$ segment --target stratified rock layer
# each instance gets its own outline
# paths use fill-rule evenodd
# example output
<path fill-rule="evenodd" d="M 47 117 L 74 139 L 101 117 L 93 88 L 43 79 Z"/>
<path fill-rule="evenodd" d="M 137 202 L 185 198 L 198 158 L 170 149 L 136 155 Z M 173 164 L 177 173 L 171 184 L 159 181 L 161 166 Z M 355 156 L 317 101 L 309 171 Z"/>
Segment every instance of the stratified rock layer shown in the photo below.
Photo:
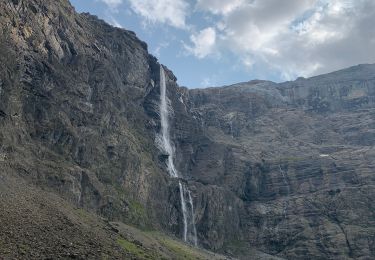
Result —
<path fill-rule="evenodd" d="M 200 202 L 209 192 L 197 195 L 197 219 L 200 234 L 206 234 L 201 239 L 210 247 L 216 248 L 227 247 L 237 239 L 271 254 L 293 259 L 327 258 L 340 259 L 351 258 L 366 259 L 374 256 L 375 223 L 374 214 L 375 205 L 371 199 L 374 195 L 375 121 L 375 65 L 361 65 L 330 74 L 279 84 L 263 81 L 254 81 L 221 88 L 182 90 L 187 108 L 178 112 L 190 114 L 195 120 L 191 124 L 177 115 L 175 136 L 181 153 L 180 165 L 195 182 L 202 183 L 207 187 L 214 187 L 219 194 L 212 195 L 212 200 L 205 204 Z"/>

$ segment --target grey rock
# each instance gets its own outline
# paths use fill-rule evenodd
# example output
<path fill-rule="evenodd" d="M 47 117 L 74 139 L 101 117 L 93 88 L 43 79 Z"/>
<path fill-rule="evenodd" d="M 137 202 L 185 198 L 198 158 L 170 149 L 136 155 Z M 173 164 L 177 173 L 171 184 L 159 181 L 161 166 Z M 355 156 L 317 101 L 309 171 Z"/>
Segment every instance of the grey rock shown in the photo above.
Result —
<path fill-rule="evenodd" d="M 278 84 L 266 81 L 252 81 L 223 87 L 191 90 L 178 86 L 172 72 L 166 68 L 168 97 L 174 112 L 171 116 L 171 136 L 176 149 L 176 166 L 192 193 L 199 245 L 208 249 L 245 259 L 307 259 L 372 259 L 375 255 L 374 181 L 375 135 L 375 65 L 361 65 L 330 74 Z M 162 154 L 155 145 L 155 135 L 160 131 L 159 104 L 159 62 L 147 52 L 147 45 L 132 32 L 112 27 L 90 14 L 77 14 L 67 0 L 0 1 L 0 176 L 8 195 L 17 181 L 4 182 L 8 179 L 20 180 L 48 195 L 42 199 L 33 193 L 50 210 L 56 196 L 70 204 L 92 212 L 109 221 L 119 221 L 145 229 L 160 230 L 179 238 L 183 229 L 177 181 L 168 177 L 165 161 L 168 155 Z M 35 219 L 47 219 L 51 212 L 37 213 L 35 202 L 26 207 L 27 194 L 16 188 L 18 196 L 0 200 L 15 217 L 10 219 L 7 214 L 0 214 L 1 219 L 12 223 L 16 228 L 21 214 L 13 205 L 22 200 L 21 210 L 31 210 Z M 52 233 L 57 243 L 52 246 L 62 254 L 76 254 L 79 258 L 82 253 L 60 248 L 75 225 L 82 227 L 82 234 L 93 234 L 77 222 L 52 214 L 62 230 L 68 228 L 59 241 L 59 232 Z M 4 232 L 7 245 L 16 244 L 24 230 L 16 229 Z M 47 221 L 38 221 L 39 230 L 27 229 L 28 234 L 37 234 L 46 227 L 51 228 Z M 107 238 L 113 233 L 106 233 L 99 249 L 103 253 L 107 244 L 115 248 Z M 47 253 L 32 251 L 34 258 L 50 256 L 51 251 Z M 95 243 L 94 239 L 84 239 L 84 244 Z M 0 243 L 0 250 L 6 251 L 7 246 Z M 25 220 L 29 227 L 34 226 Z"/>

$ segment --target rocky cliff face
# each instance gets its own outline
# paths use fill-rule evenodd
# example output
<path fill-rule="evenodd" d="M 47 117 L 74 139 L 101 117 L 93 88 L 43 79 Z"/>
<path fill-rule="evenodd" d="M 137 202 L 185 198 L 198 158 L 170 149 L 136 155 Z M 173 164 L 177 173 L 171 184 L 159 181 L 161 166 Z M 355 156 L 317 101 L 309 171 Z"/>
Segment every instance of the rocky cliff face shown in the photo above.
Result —
<path fill-rule="evenodd" d="M 375 192 L 373 188 L 375 124 L 374 110 L 375 90 L 375 65 L 361 65 L 341 71 L 317 77 L 279 84 L 263 81 L 255 81 L 219 88 L 184 90 L 186 109 L 180 112 L 190 114 L 194 121 L 176 120 L 176 140 L 181 151 L 180 167 L 184 168 L 193 181 L 215 189 L 216 194 L 205 192 L 196 194 L 197 219 L 209 247 L 230 249 L 237 240 L 258 248 L 268 253 L 291 259 L 320 258 L 324 259 L 371 258 L 374 253 L 374 204 L 370 201 Z M 212 201 L 204 201 L 207 196 L 212 197 Z"/>
<path fill-rule="evenodd" d="M 1 30 L 0 45 L 0 154 L 1 172 L 5 175 L 16 175 L 39 187 L 56 193 L 75 205 L 97 213 L 111 220 L 118 220 L 145 228 L 156 228 L 179 234 L 182 227 L 176 184 L 166 175 L 164 166 L 158 159 L 159 152 L 154 143 L 155 133 L 151 129 L 151 119 L 144 110 L 145 99 L 156 86 L 159 79 L 159 65 L 154 57 L 148 54 L 146 44 L 136 38 L 134 33 L 121 29 L 114 28 L 88 14 L 77 14 L 68 1 L 0 1 L 0 25 Z"/>
<path fill-rule="evenodd" d="M 127 194 L 127 198 L 133 198 L 142 201 L 146 206 L 149 190 L 155 187 L 144 181 L 149 171 L 160 182 L 166 182 L 161 170 L 153 161 L 152 154 L 153 147 L 152 136 L 144 128 L 147 118 L 139 109 L 151 86 L 152 69 L 150 65 L 153 61 L 147 52 L 146 45 L 137 39 L 133 33 L 111 27 L 90 15 L 77 15 L 67 1 L 1 1 L 2 14 L 1 18 L 2 37 L 1 42 L 1 123 L 2 127 L 1 138 L 2 155 L 13 168 L 22 168 L 22 175 L 39 185 L 50 187 L 78 205 L 83 205 L 109 216 L 120 218 L 132 207 L 132 202 L 120 198 L 125 197 L 123 185 L 130 185 L 137 188 L 137 194 Z M 134 220 L 146 225 L 146 219 L 135 218 Z"/>
<path fill-rule="evenodd" d="M 225 87 L 191 90 L 179 87 L 172 72 L 166 69 L 168 98 L 173 112 L 170 117 L 171 136 L 176 150 L 176 165 L 193 197 L 199 246 L 245 258 L 251 256 L 269 259 L 271 255 L 291 259 L 341 259 L 350 258 L 367 259 L 375 256 L 374 182 L 375 132 L 375 65 L 362 65 L 341 71 L 317 77 L 278 84 L 266 81 L 253 81 Z M 18 180 L 47 194 L 56 194 L 72 207 L 88 210 L 112 221 L 120 221 L 146 229 L 156 229 L 180 237 L 183 227 L 177 180 L 168 177 L 165 161 L 167 155 L 162 154 L 155 144 L 156 134 L 160 132 L 159 102 L 160 96 L 159 62 L 147 52 L 147 45 L 138 39 L 132 32 L 112 27 L 88 14 L 77 14 L 66 0 L 0 1 L 0 175 L 5 186 L 12 187 Z M 101 245 L 116 251 L 106 236 Z M 57 200 L 46 195 L 47 204 Z M 18 194 L 9 207 L 17 205 Z M 114 252 L 113 257 L 125 257 Z M 82 234 L 92 236 L 83 229 Z"/>

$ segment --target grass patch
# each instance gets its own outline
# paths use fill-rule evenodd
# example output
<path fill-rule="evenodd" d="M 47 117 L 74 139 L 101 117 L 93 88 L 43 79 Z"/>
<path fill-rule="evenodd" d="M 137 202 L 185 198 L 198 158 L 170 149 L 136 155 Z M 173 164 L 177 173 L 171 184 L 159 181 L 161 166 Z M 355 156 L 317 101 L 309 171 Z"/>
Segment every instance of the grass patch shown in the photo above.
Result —
<path fill-rule="evenodd" d="M 147 230 L 149 227 L 149 219 L 146 212 L 144 205 L 139 202 L 135 200 L 128 200 L 129 211 L 128 214 L 127 218 L 129 222 L 130 223 L 134 225 L 135 225 L 142 230 Z"/>
<path fill-rule="evenodd" d="M 145 219 L 147 218 L 146 214 L 146 210 L 144 206 L 140 203 L 137 201 L 136 201 L 133 200 L 129 202 L 129 207 L 131 216 L 137 219 Z"/>
<path fill-rule="evenodd" d="M 126 251 L 133 255 L 139 259 L 151 259 L 151 256 L 144 250 L 139 246 L 133 243 L 122 238 L 119 238 L 117 241 L 118 244 Z"/>
<path fill-rule="evenodd" d="M 160 238 L 160 243 L 164 245 L 167 248 L 174 254 L 176 259 L 183 259 L 190 260 L 203 259 L 203 257 L 198 254 L 198 253 L 194 251 L 194 249 L 182 243 L 172 239 L 167 238 L 163 236 L 164 237 Z"/>

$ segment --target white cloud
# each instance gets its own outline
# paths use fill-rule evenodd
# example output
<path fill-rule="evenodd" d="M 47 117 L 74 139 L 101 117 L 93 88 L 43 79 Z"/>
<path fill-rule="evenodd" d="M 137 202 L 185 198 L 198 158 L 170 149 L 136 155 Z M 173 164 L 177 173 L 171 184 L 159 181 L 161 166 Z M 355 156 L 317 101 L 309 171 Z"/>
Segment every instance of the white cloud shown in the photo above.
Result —
<path fill-rule="evenodd" d="M 200 60 L 215 53 L 219 57 L 229 51 L 238 57 L 233 63 L 242 62 L 242 65 L 252 71 L 269 71 L 273 75 L 277 74 L 286 79 L 292 79 L 298 76 L 310 76 L 335 70 L 360 63 L 375 63 L 375 33 L 374 29 L 375 19 L 375 1 L 370 0 L 222 0 L 124 0 L 100 0 L 107 4 L 113 12 L 121 3 L 127 1 L 131 10 L 140 16 L 148 23 L 159 23 L 181 29 L 190 34 L 190 43 L 183 43 L 183 48 Z M 205 18 L 206 28 L 195 33 L 192 28 L 202 26 L 201 19 L 186 21 L 191 14 L 195 17 Z M 162 46 L 157 46 L 154 52 L 158 55 Z M 113 18 L 111 23 L 120 26 Z"/>
<path fill-rule="evenodd" d="M 205 57 L 209 55 L 213 52 L 215 46 L 216 40 L 216 32 L 214 28 L 210 27 L 209 27 L 200 31 L 199 33 L 191 35 L 190 39 L 193 45 L 192 46 L 186 45 L 185 46 L 185 47 L 189 52 L 195 56 L 200 59 Z"/>
<path fill-rule="evenodd" d="M 111 8 L 114 9 L 120 5 L 121 3 L 122 5 L 123 0 L 101 0 L 105 3 Z"/>
<path fill-rule="evenodd" d="M 211 77 L 204 77 L 201 82 L 200 85 L 200 87 L 211 87 L 217 85 L 217 79 L 216 81 L 217 77 L 216 75 L 212 75 Z"/>
<path fill-rule="evenodd" d="M 157 45 L 157 46 L 152 52 L 156 57 L 160 58 L 161 54 L 161 50 L 167 48 L 168 48 L 169 44 L 168 42 L 162 42 Z"/>
<path fill-rule="evenodd" d="M 312 1 L 296 0 L 283 1 L 281 5 L 279 0 L 258 0 L 251 3 L 245 3 L 238 9 L 223 18 L 226 25 L 225 35 L 229 41 L 233 42 L 235 46 L 241 50 L 262 52 L 266 50 L 277 50 L 274 40 L 278 38 L 281 35 L 289 34 L 289 26 L 295 19 L 303 14 L 307 10 L 312 7 Z"/>
<path fill-rule="evenodd" d="M 107 18 L 109 18 L 109 20 L 107 19 L 108 22 L 113 26 L 119 28 L 123 28 L 123 26 L 119 23 L 117 19 L 111 15 Z"/>
<path fill-rule="evenodd" d="M 163 23 L 179 28 L 186 28 L 186 22 L 185 22 L 189 7 L 188 3 L 183 0 L 141 0 L 129 0 L 132 10 L 136 13 L 144 18 L 149 22 L 154 23 L 156 22 Z"/>
<path fill-rule="evenodd" d="M 375 36 L 373 29 L 375 22 L 375 0 L 290 0 L 286 1 L 274 0 L 236 0 L 232 1 L 206 0 L 198 0 L 197 7 L 217 15 L 219 19 L 213 27 L 218 28 L 216 40 L 206 45 L 201 33 L 190 38 L 193 46 L 190 51 L 200 59 L 208 55 L 213 49 L 221 51 L 229 50 L 237 55 L 246 67 L 262 66 L 266 69 L 276 71 L 285 79 L 292 79 L 298 76 L 309 76 L 334 70 L 360 63 L 368 63 L 375 62 L 374 42 Z"/>
<path fill-rule="evenodd" d="M 232 11 L 237 8 L 243 4 L 244 0 L 197 0 L 197 4 L 196 5 L 198 9 L 211 12 L 215 14 L 226 14 Z"/>

